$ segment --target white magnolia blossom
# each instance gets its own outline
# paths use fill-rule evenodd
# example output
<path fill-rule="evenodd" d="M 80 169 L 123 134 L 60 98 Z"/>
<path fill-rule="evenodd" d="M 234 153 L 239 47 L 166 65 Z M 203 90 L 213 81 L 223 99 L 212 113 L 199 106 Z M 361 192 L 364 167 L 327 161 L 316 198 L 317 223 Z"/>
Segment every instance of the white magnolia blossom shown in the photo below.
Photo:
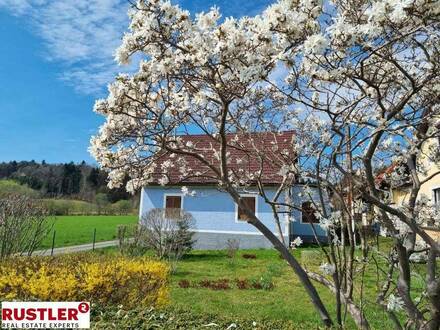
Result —
<path fill-rule="evenodd" d="M 307 38 L 305 42 L 304 43 L 304 50 L 306 54 L 310 54 L 321 55 L 325 50 L 328 46 L 328 40 L 321 34 L 316 34 Z"/>
<path fill-rule="evenodd" d="M 336 269 L 334 264 L 324 263 L 322 264 L 321 264 L 319 268 L 320 268 L 321 272 L 326 275 L 332 275 L 334 274 Z"/>
<path fill-rule="evenodd" d="M 328 231 L 332 229 L 338 224 L 340 223 L 341 217 L 342 216 L 341 211 L 334 211 L 330 213 L 329 217 L 325 217 L 321 215 L 320 214 L 319 221 L 319 226 L 326 231 Z"/>
<path fill-rule="evenodd" d="M 390 311 L 398 311 L 402 309 L 404 305 L 404 303 L 401 297 L 397 296 L 393 295 L 395 294 L 390 294 L 390 295 L 387 300 L 387 309 Z"/>
<path fill-rule="evenodd" d="M 181 189 L 182 194 L 185 196 L 189 196 L 193 197 L 196 196 L 196 191 L 192 190 L 188 190 L 190 189 L 186 186 L 182 186 Z"/>
<path fill-rule="evenodd" d="M 168 184 L 169 182 L 169 178 L 166 176 L 162 176 L 158 181 L 161 186 L 164 186 Z"/>
<path fill-rule="evenodd" d="M 290 246 L 293 250 L 294 249 L 297 247 L 301 246 L 303 244 L 303 240 L 299 236 L 297 237 L 291 242 Z"/>

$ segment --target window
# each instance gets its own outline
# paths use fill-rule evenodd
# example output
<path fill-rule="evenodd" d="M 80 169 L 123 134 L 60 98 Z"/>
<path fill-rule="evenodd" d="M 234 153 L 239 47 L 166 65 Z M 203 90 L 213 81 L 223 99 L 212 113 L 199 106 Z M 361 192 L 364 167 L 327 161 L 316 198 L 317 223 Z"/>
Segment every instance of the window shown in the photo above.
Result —
<path fill-rule="evenodd" d="M 182 208 L 182 196 L 178 195 L 165 195 L 165 216 L 168 218 L 176 218 L 180 215 L 180 211 Z"/>
<path fill-rule="evenodd" d="M 304 202 L 301 207 L 302 211 L 302 223 L 319 223 L 319 221 L 316 216 L 315 213 L 316 211 L 312 203 L 310 202 Z"/>
<path fill-rule="evenodd" d="M 435 205 L 440 207 L 440 188 L 437 188 L 433 190 L 434 200 Z"/>
<path fill-rule="evenodd" d="M 256 197 L 254 196 L 243 196 L 240 198 L 246 206 L 248 208 L 255 214 L 256 212 Z M 248 217 L 245 213 L 243 209 L 238 206 L 237 207 L 237 220 L 240 221 L 248 221 L 249 219 Z"/>

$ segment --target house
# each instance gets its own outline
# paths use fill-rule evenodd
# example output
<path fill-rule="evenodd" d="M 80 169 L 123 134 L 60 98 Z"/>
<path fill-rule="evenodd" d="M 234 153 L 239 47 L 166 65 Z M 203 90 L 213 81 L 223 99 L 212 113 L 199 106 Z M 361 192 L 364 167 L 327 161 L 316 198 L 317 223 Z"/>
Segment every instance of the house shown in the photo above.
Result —
<path fill-rule="evenodd" d="M 418 196 L 419 201 L 422 197 L 427 200 L 436 207 L 440 208 L 440 173 L 440 167 L 440 163 L 435 163 L 426 155 L 432 155 L 436 152 L 440 152 L 440 138 L 436 140 L 431 140 L 423 145 L 420 159 L 420 163 L 427 171 L 420 176 L 420 181 L 424 182 L 421 186 Z M 395 173 L 401 171 L 408 173 L 406 166 L 400 166 L 397 164 L 392 164 L 377 176 L 376 183 L 384 189 L 388 193 L 391 200 L 391 205 L 395 205 L 399 206 L 404 204 L 409 201 L 412 185 L 411 181 L 400 181 L 390 185 L 390 177 Z M 433 219 L 423 224 L 423 229 L 432 237 L 440 241 L 440 228 L 437 219 Z M 399 221 L 395 226 L 400 230 L 405 230 L 407 225 Z M 434 220 L 437 220 L 436 224 Z"/>
<path fill-rule="evenodd" d="M 178 157 L 167 153 L 159 160 L 150 184 L 141 190 L 140 218 L 153 208 L 179 208 L 191 213 L 195 220 L 196 249 L 225 249 L 228 240 L 238 240 L 241 248 L 269 248 L 273 245 L 256 229 L 246 221 L 246 216 L 228 194 L 218 188 L 218 181 L 207 166 L 193 157 Z M 247 177 L 247 184 L 243 184 L 240 195 L 261 221 L 277 235 L 272 209 L 259 194 L 255 184 L 249 184 L 249 177 L 260 173 L 259 181 L 264 185 L 267 197 L 273 197 L 281 183 L 280 171 L 283 163 L 296 161 L 292 156 L 294 132 L 284 132 L 280 133 L 255 133 L 250 136 L 227 135 L 228 147 L 228 167 L 231 175 L 235 175 L 237 180 Z M 290 213 L 280 212 L 283 235 L 288 243 L 299 236 L 305 241 L 315 241 L 310 222 L 319 223 L 308 200 L 302 200 L 300 194 L 303 189 L 303 184 L 294 184 L 280 198 L 285 198 L 289 195 L 297 207 L 304 208 L 304 213 L 296 209 Z M 211 164 L 215 167 L 219 165 L 218 159 L 215 155 L 218 141 L 211 136 L 205 135 L 186 135 L 177 137 L 182 145 L 188 145 Z M 315 227 L 320 240 L 326 240 L 326 234 L 317 224 Z M 173 164 L 164 171 L 162 164 L 169 164 Z M 168 184 L 160 185 L 164 180 Z M 187 169 L 182 171 L 183 166 Z"/>

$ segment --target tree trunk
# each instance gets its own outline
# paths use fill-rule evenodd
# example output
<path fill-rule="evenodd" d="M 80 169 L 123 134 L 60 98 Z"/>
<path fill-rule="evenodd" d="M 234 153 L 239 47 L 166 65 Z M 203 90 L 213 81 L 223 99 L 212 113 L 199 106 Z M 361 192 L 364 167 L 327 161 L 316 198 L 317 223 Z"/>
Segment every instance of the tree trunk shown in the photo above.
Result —
<path fill-rule="evenodd" d="M 329 314 L 313 284 L 305 271 L 283 243 L 278 239 L 274 233 L 265 226 L 245 204 L 241 201 L 239 193 L 234 188 L 227 184 L 226 190 L 235 202 L 236 202 L 249 218 L 248 223 L 252 225 L 260 231 L 273 245 L 276 250 L 280 252 L 282 256 L 287 262 L 297 275 L 310 298 L 315 308 L 318 312 L 322 321 L 326 327 L 331 327 L 333 323 Z"/>
<path fill-rule="evenodd" d="M 434 250 L 430 250 L 428 255 L 427 268 L 427 296 L 430 302 L 430 313 L 431 319 L 426 323 L 426 328 L 432 330 L 436 330 L 440 328 L 440 279 L 436 278 L 437 263 L 436 259 L 437 255 Z"/>
<path fill-rule="evenodd" d="M 316 289 L 305 271 L 283 243 L 257 218 L 254 215 L 251 223 L 255 227 L 272 243 L 276 250 L 278 250 L 299 278 L 302 284 L 310 298 L 315 308 L 318 312 L 322 321 L 326 327 L 330 327 L 333 323 L 326 308 L 323 303 Z"/>
<path fill-rule="evenodd" d="M 347 306 L 349 312 L 359 329 L 367 330 L 371 329 L 368 322 L 360 308 L 350 299 L 343 294 L 340 295 L 343 301 Z M 318 274 L 308 271 L 307 273 L 309 277 L 318 282 L 329 288 L 335 295 L 337 291 L 334 285 L 328 280 L 324 277 Z"/>

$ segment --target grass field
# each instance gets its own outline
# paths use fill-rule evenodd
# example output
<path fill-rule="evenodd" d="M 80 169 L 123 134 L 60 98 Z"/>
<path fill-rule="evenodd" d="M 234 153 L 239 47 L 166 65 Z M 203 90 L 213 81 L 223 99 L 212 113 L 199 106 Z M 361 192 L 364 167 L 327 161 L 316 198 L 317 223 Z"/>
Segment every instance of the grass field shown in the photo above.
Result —
<path fill-rule="evenodd" d="M 305 291 L 297 277 L 274 249 L 240 250 L 235 258 L 228 258 L 227 251 L 192 251 L 178 262 L 175 272 L 171 274 L 170 287 L 170 299 L 169 310 L 190 312 L 195 319 L 212 316 L 211 320 L 215 323 L 216 318 L 227 320 L 231 323 L 242 320 L 255 321 L 259 324 L 263 321 L 285 321 L 286 327 L 276 327 L 272 329 L 322 329 L 322 324 Z M 375 267 L 372 265 L 366 269 L 362 286 L 364 301 L 363 309 L 370 323 L 371 329 L 390 329 L 394 328 L 386 313 L 376 303 L 377 282 Z M 318 248 L 310 247 L 302 247 L 292 252 L 302 265 L 309 269 L 319 272 L 318 268 L 324 257 Z M 271 290 L 252 289 L 239 289 L 235 283 L 236 279 L 245 280 L 260 279 L 267 276 L 270 271 L 274 286 Z M 326 288 L 314 282 L 319 293 L 331 316 L 335 321 L 335 298 Z M 414 297 L 421 295 L 422 280 L 416 273 L 423 275 L 423 271 L 417 268 L 421 265 L 414 265 L 412 274 L 413 292 Z M 217 281 L 228 280 L 231 285 L 226 289 L 218 289 L 206 288 L 202 285 L 203 281 Z M 118 248 L 112 247 L 88 253 L 119 255 Z M 356 301 L 359 302 L 361 281 L 356 277 L 355 293 Z M 347 312 L 346 329 L 357 329 Z M 255 259 L 244 259 L 242 254 L 255 254 Z M 178 284 L 184 280 L 190 283 L 189 287 L 185 288 Z M 138 324 L 144 324 L 141 315 Z M 242 329 L 259 329 L 254 327 L 246 327 Z M 150 251 L 146 255 L 153 256 Z"/>
<path fill-rule="evenodd" d="M 181 308 L 189 308 L 194 312 L 202 314 L 211 313 L 232 318 L 239 317 L 262 319 L 290 320 L 304 328 L 315 328 L 321 325 L 320 321 L 305 291 L 296 276 L 274 250 L 239 251 L 234 263 L 227 257 L 225 251 L 194 251 L 178 264 L 177 272 L 172 276 L 171 287 L 171 305 Z M 272 269 L 277 270 L 273 278 L 274 288 L 270 290 L 241 290 L 233 287 L 227 290 L 215 290 L 203 288 L 180 288 L 178 282 L 184 279 L 193 282 L 198 282 L 205 279 L 210 280 L 227 279 L 232 282 L 236 279 L 250 279 L 263 277 Z M 366 289 L 365 293 L 369 302 L 366 309 L 372 328 L 392 329 L 393 326 L 384 312 L 374 302 L 375 275 L 372 271 L 366 275 L 365 285 Z M 310 268 L 317 267 L 320 263 L 319 250 L 311 248 L 302 248 L 295 251 L 295 255 L 303 263 L 308 263 Z M 334 298 L 324 286 L 317 285 L 318 290 L 329 311 L 334 315 Z M 252 253 L 256 255 L 256 259 L 242 259 L 242 253 Z M 355 328 L 354 323 L 350 322 L 348 328 Z M 314 250 L 317 254 L 309 254 Z"/>
<path fill-rule="evenodd" d="M 55 247 L 68 246 L 89 243 L 93 242 L 93 235 L 95 227 L 96 229 L 96 242 L 116 239 L 117 226 L 121 224 L 133 224 L 137 222 L 138 217 L 135 215 L 130 215 L 126 216 L 57 216 L 55 221 L 54 228 L 42 243 L 41 248 L 48 248 L 52 246 L 53 230 L 56 231 L 55 243 Z"/>
<path fill-rule="evenodd" d="M 223 250 L 206 251 L 206 250 L 192 251 L 178 262 L 175 272 L 171 274 L 170 289 L 170 307 L 179 310 L 186 310 L 197 315 L 214 315 L 232 322 L 236 319 L 259 320 L 282 320 L 292 322 L 295 329 L 317 329 L 323 326 L 308 296 L 296 275 L 274 249 L 257 249 L 255 250 L 239 250 L 236 257 L 232 259 L 227 257 L 227 251 Z M 394 327 L 387 314 L 376 302 L 377 286 L 381 287 L 382 282 L 378 280 L 375 266 L 371 263 L 366 269 L 362 284 L 359 272 L 355 279 L 355 300 L 359 304 L 359 296 L 363 294 L 363 308 L 372 329 L 393 329 Z M 321 273 L 319 266 L 325 259 L 319 248 L 313 247 L 302 247 L 292 251 L 298 261 L 308 269 Z M 239 289 L 236 284 L 236 280 L 248 280 L 251 284 L 253 279 L 257 280 L 266 277 L 270 272 L 274 286 L 271 290 L 252 289 Z M 412 269 L 412 295 L 417 298 L 422 294 L 423 280 L 424 276 L 423 265 L 413 264 Z M 335 299 L 328 289 L 314 282 L 320 296 L 335 321 Z M 216 290 L 204 287 L 203 281 L 217 281 L 228 280 L 231 288 Z M 94 252 L 108 254 L 119 254 L 118 248 L 108 248 Z M 347 311 L 346 316 L 347 321 L 345 329 L 357 329 Z M 389 247 L 388 239 L 382 239 L 379 250 L 386 251 Z M 242 254 L 255 254 L 255 259 L 244 259 Z M 184 288 L 178 283 L 184 280 L 190 283 L 189 287 Z"/>

